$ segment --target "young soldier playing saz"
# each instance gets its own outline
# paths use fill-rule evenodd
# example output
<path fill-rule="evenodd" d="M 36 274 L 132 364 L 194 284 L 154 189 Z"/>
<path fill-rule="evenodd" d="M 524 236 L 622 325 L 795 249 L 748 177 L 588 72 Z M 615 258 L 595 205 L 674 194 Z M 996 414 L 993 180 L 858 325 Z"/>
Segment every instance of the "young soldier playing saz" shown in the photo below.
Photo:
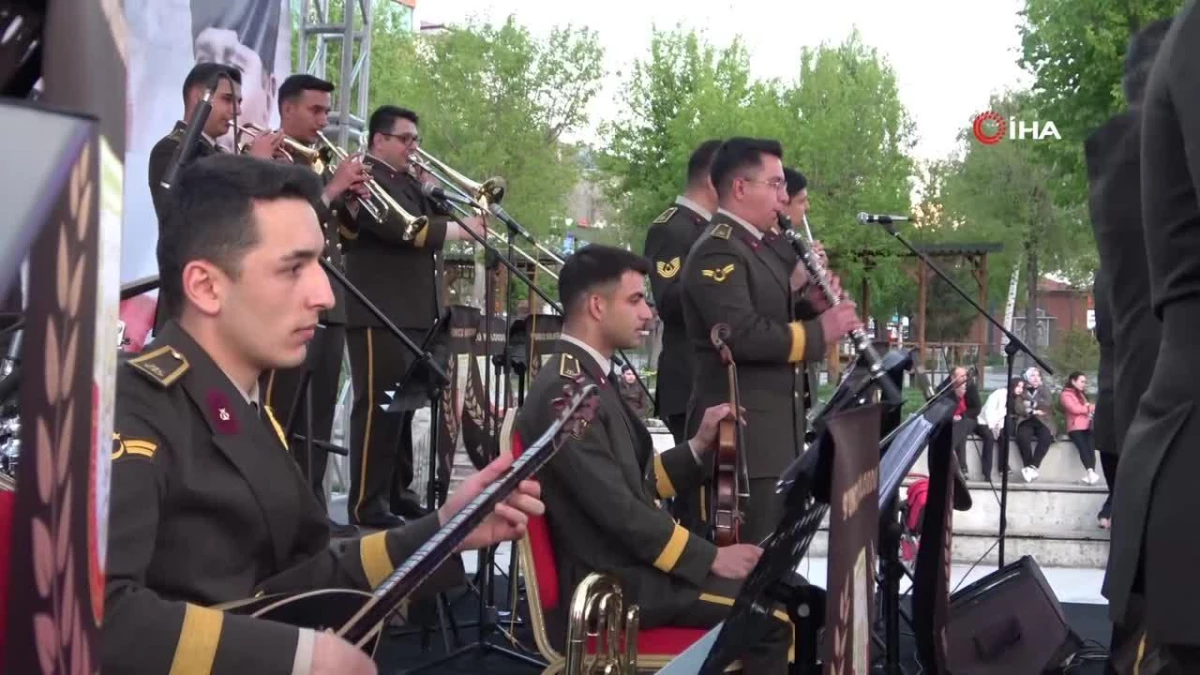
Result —
<path fill-rule="evenodd" d="M 311 170 L 248 157 L 217 155 L 197 161 L 181 172 L 158 248 L 162 297 L 171 319 L 144 353 L 119 366 L 113 452 L 102 671 L 114 674 L 154 673 L 359 675 L 377 672 L 369 656 L 335 635 L 220 611 L 211 606 L 266 594 L 334 587 L 369 589 L 379 583 L 507 468 L 508 461 L 497 461 L 469 479 L 436 512 L 395 529 L 366 536 L 340 554 L 331 550 L 327 514 L 290 456 L 274 411 L 260 403 L 257 381 L 262 371 L 302 364 L 320 314 L 335 302 L 327 277 L 317 261 L 325 247 L 313 202 L 319 201 L 320 181 Z M 523 536 L 527 515 L 542 513 L 537 483 L 527 482 L 467 537 L 460 549 L 472 549 Z M 460 560 L 453 558 L 429 582 L 428 592 L 456 583 L 462 576 Z"/>
<path fill-rule="evenodd" d="M 577 585 L 591 572 L 611 573 L 619 580 L 628 601 L 641 607 L 640 625 L 646 628 L 665 625 L 710 628 L 724 619 L 741 584 L 763 553 L 758 546 L 743 544 L 719 548 L 677 524 L 655 501 L 698 485 L 705 473 L 701 466 L 716 438 L 718 423 L 732 414 L 727 403 L 707 408 L 693 438 L 657 456 L 646 428 L 622 400 L 610 360 L 615 350 L 638 347 L 642 329 L 653 316 L 645 299 L 645 281 L 651 267 L 645 259 L 620 249 L 590 245 L 569 258 L 560 272 L 559 291 L 564 313 L 564 327 L 556 355 L 539 371 L 515 423 L 522 440 L 538 438 L 557 416 L 552 401 L 561 395 L 564 384 L 581 376 L 602 386 L 595 420 L 577 437 L 571 437 L 540 473 L 563 597 L 570 597 Z M 784 613 L 775 612 L 781 621 L 742 661 L 747 673 L 766 674 L 786 673 L 791 632 Z"/>

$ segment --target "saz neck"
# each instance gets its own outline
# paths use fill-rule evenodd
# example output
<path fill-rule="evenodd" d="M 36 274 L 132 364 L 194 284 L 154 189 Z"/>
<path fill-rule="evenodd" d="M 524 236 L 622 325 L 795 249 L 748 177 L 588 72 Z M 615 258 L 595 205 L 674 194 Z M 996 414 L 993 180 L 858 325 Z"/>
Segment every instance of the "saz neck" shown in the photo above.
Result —
<path fill-rule="evenodd" d="M 401 565 L 373 591 L 373 599 L 339 631 L 339 635 L 354 645 L 368 637 L 400 606 L 403 601 L 452 555 L 468 534 L 482 522 L 495 506 L 515 491 L 521 481 L 528 479 L 551 459 L 560 444 L 552 442 L 566 420 L 561 418 L 514 462 L 504 476 L 491 484 L 445 524 L 440 530 Z"/>

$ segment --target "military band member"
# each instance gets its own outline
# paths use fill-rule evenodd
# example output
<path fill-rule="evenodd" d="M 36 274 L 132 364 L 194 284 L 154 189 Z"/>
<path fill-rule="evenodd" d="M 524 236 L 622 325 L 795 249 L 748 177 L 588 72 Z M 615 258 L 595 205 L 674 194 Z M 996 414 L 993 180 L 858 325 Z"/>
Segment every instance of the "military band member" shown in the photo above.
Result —
<path fill-rule="evenodd" d="M 331 437 L 340 375 L 345 349 L 345 328 L 347 305 L 355 302 L 336 281 L 330 279 L 337 304 L 321 314 L 321 328 L 310 346 L 308 359 L 300 368 L 271 370 L 264 375 L 265 400 L 279 413 L 286 429 L 289 422 L 288 417 L 301 392 L 305 371 L 310 371 L 313 440 L 328 442 Z M 268 143 L 279 159 L 310 167 L 306 159 L 295 153 L 282 154 L 288 150 L 281 143 L 284 136 L 307 146 L 319 148 L 319 134 L 329 123 L 333 84 L 306 73 L 288 77 L 279 87 L 280 130 L 270 135 Z M 340 163 L 332 175 L 323 175 L 324 186 L 319 199 L 314 203 L 323 234 L 324 247 L 323 256 L 336 267 L 342 267 L 342 253 L 335 210 L 341 208 L 356 195 L 364 193 L 363 183 L 369 176 L 361 163 L 352 159 Z M 314 492 L 324 503 L 324 478 L 328 460 L 327 452 L 316 445 L 312 445 L 312 457 L 305 456 L 305 445 L 292 437 L 292 447 L 297 460 L 308 476 Z M 294 427 L 296 435 L 305 433 L 304 406 L 297 408 L 298 419 Z M 333 529 L 338 536 L 353 535 L 353 528 L 336 524 Z"/>
<path fill-rule="evenodd" d="M 663 324 L 662 346 L 657 365 L 658 374 L 655 392 L 655 410 L 657 415 L 669 428 L 677 444 L 686 439 L 686 419 L 688 398 L 692 385 L 692 374 L 690 349 L 686 340 L 679 280 L 683 265 L 692 246 L 702 233 L 716 208 L 716 194 L 710 179 L 711 160 L 721 144 L 721 140 L 708 140 L 697 147 L 689 159 L 687 171 L 687 184 L 683 194 L 649 226 L 643 254 L 655 265 L 651 275 L 651 287 L 656 307 Z"/>
<path fill-rule="evenodd" d="M 448 221 L 421 192 L 421 184 L 414 176 L 409 160 L 419 144 L 419 116 L 409 109 L 388 105 L 375 110 L 370 119 L 367 163 L 377 184 L 412 216 L 427 216 L 430 222 L 411 239 L 405 239 L 404 224 L 394 214 L 381 223 L 360 211 L 354 221 L 354 238 L 345 258 L 349 279 L 398 327 L 419 346 L 444 307 L 439 294 L 439 253 L 447 242 L 471 239 L 457 222 Z M 416 356 L 358 302 L 347 306 L 349 351 L 354 387 L 354 400 L 351 418 L 351 485 L 348 501 L 350 522 L 375 527 L 393 527 L 401 521 L 398 516 L 419 517 L 424 511 L 419 498 L 410 488 L 414 473 L 412 430 L 413 409 L 390 412 L 380 409 L 388 400 L 386 392 L 395 390 Z M 478 217 L 465 219 L 464 224 L 482 235 L 482 220 Z"/>
<path fill-rule="evenodd" d="M 113 447 L 102 672 L 118 674 L 163 673 L 375 673 L 369 657 L 334 635 L 237 615 L 212 607 L 263 593 L 287 593 L 327 587 L 373 588 L 507 466 L 502 461 L 477 474 L 438 511 L 401 529 L 369 535 L 339 554 L 332 551 L 326 516 L 286 450 L 277 414 L 259 401 L 258 376 L 263 369 L 294 367 L 302 361 L 321 312 L 331 307 L 335 297 L 317 262 L 324 244 L 311 201 L 319 198 L 319 180 L 309 172 L 254 158 L 225 155 L 202 159 L 182 171 L 158 250 L 163 292 L 174 311 L 165 329 L 144 352 L 119 366 Z M 537 483 L 527 482 L 462 544 L 471 547 L 521 537 L 527 515 L 542 512 Z M 424 590 L 433 593 L 461 580 L 461 561 L 453 556 Z"/>
<path fill-rule="evenodd" d="M 558 415 L 553 403 L 568 382 L 580 377 L 601 387 L 596 417 L 576 436 L 569 437 L 540 474 L 562 597 L 569 597 L 590 572 L 610 573 L 618 578 L 628 602 L 640 606 L 642 628 L 662 626 L 713 627 L 725 617 L 742 583 L 763 552 L 756 545 L 742 544 L 720 548 L 680 527 L 655 501 L 697 484 L 703 477 L 702 465 L 715 442 L 718 423 L 732 414 L 727 403 L 704 410 L 693 438 L 657 455 L 648 430 L 621 399 L 611 360 L 615 350 L 639 347 L 642 326 L 652 317 L 643 288 L 651 267 L 646 259 L 620 249 L 591 244 L 570 257 L 560 272 L 559 293 L 565 316 L 557 354 L 540 370 L 517 417 L 515 426 L 522 440 L 537 439 Z M 786 616 L 777 611 L 778 625 L 742 659 L 746 673 L 786 673 L 790 631 Z"/>
<path fill-rule="evenodd" d="M 759 542 L 774 531 L 782 508 L 774 491 L 775 480 L 803 449 L 805 418 L 802 402 L 805 384 L 804 362 L 821 360 L 827 340 L 838 340 L 859 324 L 853 303 L 844 302 L 831 309 L 821 304 L 819 318 L 802 322 L 796 314 L 800 291 L 808 285 L 808 276 L 800 263 L 788 264 L 762 239 L 777 223 L 777 213 L 786 206 L 786 180 L 782 165 L 782 147 L 775 141 L 735 137 L 723 144 L 713 161 L 712 180 L 719 196 L 719 210 L 685 263 L 682 275 L 686 326 L 696 372 L 689 407 L 689 429 L 696 429 L 705 409 L 730 398 L 726 369 L 710 340 L 711 328 L 721 322 L 733 329 L 727 342 L 737 365 L 741 402 L 746 411 L 747 464 L 750 492 L 741 540 Z"/>

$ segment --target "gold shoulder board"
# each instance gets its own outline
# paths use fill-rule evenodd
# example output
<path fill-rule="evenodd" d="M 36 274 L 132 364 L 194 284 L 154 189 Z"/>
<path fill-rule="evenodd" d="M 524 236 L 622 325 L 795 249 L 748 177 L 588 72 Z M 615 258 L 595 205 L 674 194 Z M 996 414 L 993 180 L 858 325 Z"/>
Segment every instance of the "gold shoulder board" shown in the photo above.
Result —
<path fill-rule="evenodd" d="M 651 224 L 661 224 L 666 222 L 678 211 L 678 207 L 670 207 L 658 216 Z"/>
<path fill-rule="evenodd" d="M 169 346 L 162 346 L 128 360 L 127 364 L 156 384 L 165 389 L 174 384 L 191 367 L 187 360 L 180 352 Z"/>
<path fill-rule="evenodd" d="M 728 223 L 718 223 L 713 229 L 712 236 L 716 238 L 727 240 L 731 237 L 732 229 Z"/>
<path fill-rule="evenodd" d="M 582 371 L 579 363 L 576 357 L 570 354 L 561 354 L 559 376 L 570 379 L 574 379 L 580 375 Z"/>

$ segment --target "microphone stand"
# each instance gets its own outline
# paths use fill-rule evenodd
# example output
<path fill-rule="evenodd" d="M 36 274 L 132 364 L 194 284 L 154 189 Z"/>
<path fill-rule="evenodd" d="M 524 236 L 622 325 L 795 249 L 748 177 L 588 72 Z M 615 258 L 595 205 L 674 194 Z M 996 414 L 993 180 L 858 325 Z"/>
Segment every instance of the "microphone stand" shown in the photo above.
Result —
<path fill-rule="evenodd" d="M 1006 395 L 1005 421 L 999 442 L 1002 461 L 1001 470 L 1001 493 L 998 552 L 998 568 L 1003 568 L 1005 559 L 1005 541 L 1007 526 L 1007 508 L 1010 441 L 1012 434 L 1012 413 L 1014 409 L 1014 397 L 1010 383 L 1014 376 L 1014 364 L 1017 353 L 1025 353 L 1048 375 L 1053 375 L 1053 369 L 1020 339 L 995 318 L 935 264 L 897 231 L 892 218 L 883 216 L 878 219 L 883 229 L 913 254 L 974 308 L 986 320 L 1002 333 L 1008 340 L 1005 346 L 1007 376 L 1005 381 Z"/>
<path fill-rule="evenodd" d="M 168 167 L 166 172 L 160 182 L 162 187 L 170 191 L 180 170 L 189 162 L 212 110 L 212 99 L 221 81 L 229 77 L 225 72 L 219 72 L 209 84 L 189 119 L 185 133 L 176 150 L 174 160 Z"/>

